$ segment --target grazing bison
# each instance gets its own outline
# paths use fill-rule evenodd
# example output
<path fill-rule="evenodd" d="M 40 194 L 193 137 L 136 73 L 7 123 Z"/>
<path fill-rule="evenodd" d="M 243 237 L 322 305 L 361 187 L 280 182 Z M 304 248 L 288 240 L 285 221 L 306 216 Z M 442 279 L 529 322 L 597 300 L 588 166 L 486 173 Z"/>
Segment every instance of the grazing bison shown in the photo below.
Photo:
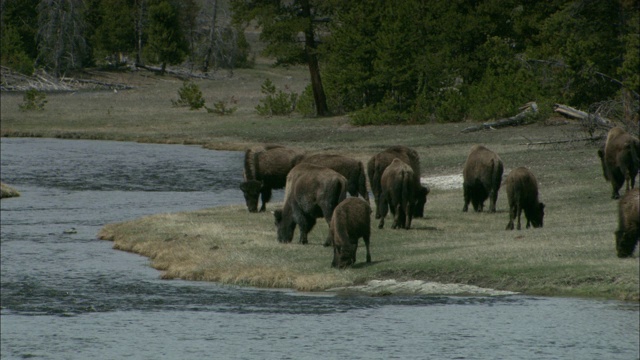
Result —
<path fill-rule="evenodd" d="M 411 167 L 414 173 L 416 180 L 417 188 L 415 192 L 415 200 L 413 217 L 424 217 L 424 209 L 429 191 L 427 187 L 420 185 L 420 163 L 419 156 L 415 150 L 401 145 L 390 147 L 383 151 L 373 156 L 367 163 L 367 172 L 369 179 L 376 206 L 376 219 L 380 218 L 380 214 L 378 210 L 378 205 L 380 201 L 381 189 L 381 178 L 384 171 L 391 163 L 396 158 L 400 159 Z"/>
<path fill-rule="evenodd" d="M 363 238 L 366 249 L 366 262 L 371 263 L 370 248 L 369 249 L 370 240 L 370 220 L 372 211 L 370 205 L 365 201 L 359 198 L 352 197 L 344 200 L 334 209 L 333 215 L 330 224 L 327 242 L 333 246 L 334 252 L 332 267 L 343 268 L 355 264 L 359 238 Z"/>
<path fill-rule="evenodd" d="M 618 127 L 614 127 L 609 132 L 604 147 L 598 150 L 598 154 L 600 158 L 605 179 L 611 183 L 612 187 L 612 198 L 617 200 L 620 196 L 619 191 L 623 184 L 626 183 L 626 190 L 635 187 L 635 179 L 638 172 L 639 166 L 640 143 L 637 138 Z"/>
<path fill-rule="evenodd" d="M 389 209 L 394 217 L 392 228 L 395 229 L 399 227 L 409 229 L 413 218 L 413 210 L 415 203 L 415 193 L 417 188 L 415 175 L 413 169 L 401 160 L 396 158 L 391 163 L 384 171 L 381 178 L 381 192 L 379 205 L 380 221 L 378 226 L 381 230 L 384 225 L 384 219 Z"/>
<path fill-rule="evenodd" d="M 335 154 L 317 154 L 313 155 L 307 156 L 301 162 L 310 163 L 332 169 L 344 176 L 347 180 L 347 191 L 352 196 L 360 195 L 365 199 L 367 203 L 370 203 L 366 183 L 366 177 L 363 163 L 361 162 L 345 156 Z"/>
<path fill-rule="evenodd" d="M 240 188 L 243 192 L 248 210 L 251 212 L 257 212 L 259 199 L 262 198 L 262 205 L 260 211 L 265 211 L 267 202 L 270 201 L 272 194 L 272 189 L 280 189 L 285 187 L 287 173 L 303 158 L 303 152 L 278 145 L 265 145 L 267 146 L 248 149 L 245 151 L 244 166 L 244 182 L 240 183 Z"/>
<path fill-rule="evenodd" d="M 615 232 L 616 246 L 617 256 L 620 258 L 631 257 L 635 249 L 637 244 L 640 241 L 639 234 L 640 210 L 639 212 L 640 193 L 640 189 L 632 189 L 625 194 L 619 201 L 618 209 L 619 215 L 618 228 Z"/>
<path fill-rule="evenodd" d="M 534 228 L 543 227 L 544 208 L 544 204 L 538 201 L 538 187 L 536 178 L 531 171 L 524 167 L 520 167 L 511 171 L 507 177 L 506 181 L 506 185 L 509 207 L 509 222 L 505 230 L 514 230 L 514 220 L 517 216 L 517 230 L 521 229 L 521 213 L 524 209 L 525 216 L 527 220 L 526 228 L 530 228 L 531 224 Z"/>
<path fill-rule="evenodd" d="M 287 185 L 284 206 L 274 212 L 278 241 L 285 243 L 291 242 L 296 225 L 300 226 L 300 243 L 307 244 L 307 236 L 314 226 L 317 218 L 324 217 L 329 225 L 335 207 L 346 198 L 346 179 L 334 170 L 307 163 L 301 163 L 293 168 L 287 177 Z"/>
<path fill-rule="evenodd" d="M 464 212 L 468 211 L 468 205 L 471 202 L 475 211 L 479 212 L 483 211 L 484 203 L 487 198 L 490 198 L 489 212 L 495 212 L 497 199 L 503 173 L 503 163 L 499 156 L 494 152 L 481 145 L 474 145 L 471 149 L 463 169 Z"/>

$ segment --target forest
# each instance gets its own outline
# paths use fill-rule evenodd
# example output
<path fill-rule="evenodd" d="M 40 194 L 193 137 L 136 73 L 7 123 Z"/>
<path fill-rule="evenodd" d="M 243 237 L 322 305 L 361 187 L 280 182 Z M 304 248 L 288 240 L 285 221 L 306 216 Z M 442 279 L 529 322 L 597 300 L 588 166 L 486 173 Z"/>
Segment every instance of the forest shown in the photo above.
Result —
<path fill-rule="evenodd" d="M 613 119 L 637 123 L 640 97 L 640 4 L 634 0 L 553 0 L 545 1 L 523 0 L 365 0 L 359 1 L 321 0 L 0 0 L 1 67 L 29 75 L 41 70 L 56 76 L 67 76 L 78 70 L 94 67 L 117 70 L 140 68 L 164 73 L 170 68 L 179 68 L 202 77 L 219 69 L 252 68 L 256 55 L 273 59 L 273 66 L 305 65 L 309 70 L 309 85 L 300 96 L 313 104 L 304 115 L 323 116 L 349 113 L 355 125 L 395 124 L 498 119 L 516 114 L 522 105 L 534 101 L 543 109 L 551 109 L 553 104 L 564 104 Z M 246 30 L 260 32 L 260 50 L 245 37 Z"/>

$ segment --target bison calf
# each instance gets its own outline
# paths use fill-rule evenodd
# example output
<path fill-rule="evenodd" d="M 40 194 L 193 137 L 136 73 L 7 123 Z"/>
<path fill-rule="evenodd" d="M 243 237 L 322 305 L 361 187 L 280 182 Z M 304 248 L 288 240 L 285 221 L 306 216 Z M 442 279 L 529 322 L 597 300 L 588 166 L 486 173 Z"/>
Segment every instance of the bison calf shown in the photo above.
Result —
<path fill-rule="evenodd" d="M 495 212 L 499 189 L 500 189 L 503 172 L 503 162 L 496 153 L 481 145 L 475 145 L 471 148 L 463 169 L 463 181 L 464 203 L 463 212 L 468 211 L 468 206 L 471 202 L 475 212 L 482 212 L 486 198 L 490 198 L 489 212 Z"/>
<path fill-rule="evenodd" d="M 359 237 L 363 238 L 366 249 L 366 262 L 371 263 L 370 248 L 369 249 L 371 228 L 370 228 L 371 208 L 367 202 L 359 198 L 347 198 L 338 205 L 334 210 L 329 229 L 329 233 L 327 242 L 333 246 L 334 253 L 331 267 L 344 268 L 355 263 Z"/>
<path fill-rule="evenodd" d="M 415 195 L 417 187 L 414 172 L 411 167 L 396 157 L 384 171 L 381 178 L 381 190 L 380 201 L 378 208 L 380 215 L 380 222 L 378 226 L 381 230 L 384 225 L 384 220 L 389 209 L 394 217 L 392 228 L 395 229 L 399 227 L 409 229 L 414 215 Z"/>
<path fill-rule="evenodd" d="M 544 204 L 538 201 L 538 187 L 536 178 L 531 171 L 524 167 L 520 167 L 511 171 L 506 180 L 506 184 L 509 207 L 509 222 L 505 230 L 514 230 L 514 220 L 517 216 L 517 230 L 521 229 L 521 213 L 523 209 L 527 220 L 526 229 L 532 225 L 534 228 L 543 227 L 544 208 Z"/>
<path fill-rule="evenodd" d="M 615 234 L 617 256 L 620 258 L 631 257 L 639 240 L 639 229 L 640 213 L 639 209 L 640 193 L 640 189 L 634 189 L 627 192 L 619 201 L 618 209 L 619 217 L 618 228 Z"/>

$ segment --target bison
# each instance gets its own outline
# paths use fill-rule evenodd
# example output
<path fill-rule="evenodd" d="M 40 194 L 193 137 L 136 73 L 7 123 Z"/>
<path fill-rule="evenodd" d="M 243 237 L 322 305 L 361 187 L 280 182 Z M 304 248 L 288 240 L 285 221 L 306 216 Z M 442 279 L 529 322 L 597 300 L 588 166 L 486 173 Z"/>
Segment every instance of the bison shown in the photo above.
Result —
<path fill-rule="evenodd" d="M 463 168 L 463 181 L 464 203 L 463 212 L 468 211 L 468 205 L 471 202 L 475 211 L 479 212 L 483 211 L 485 199 L 490 198 L 489 212 L 495 212 L 497 199 L 503 173 L 503 162 L 496 153 L 481 145 L 474 145 L 470 150 L 469 154 Z"/>
<path fill-rule="evenodd" d="M 300 227 L 299 243 L 308 244 L 307 236 L 314 226 L 317 218 L 324 217 L 329 225 L 335 207 L 346 198 L 346 179 L 342 175 L 331 169 L 307 163 L 301 163 L 293 168 L 287 177 L 287 185 L 284 205 L 282 209 L 278 209 L 274 213 L 278 241 L 284 243 L 291 243 L 296 225 Z"/>
<path fill-rule="evenodd" d="M 334 252 L 333 260 L 331 266 L 339 268 L 344 268 L 355 263 L 359 237 L 363 238 L 366 249 L 366 262 L 371 263 L 370 248 L 369 249 L 371 228 L 370 230 L 371 215 L 372 211 L 370 205 L 362 199 L 353 197 L 345 199 L 334 210 L 330 224 L 327 242 L 333 246 Z"/>
<path fill-rule="evenodd" d="M 352 196 L 360 195 L 370 204 L 369 196 L 366 184 L 366 177 L 363 163 L 361 162 L 345 156 L 334 154 L 316 154 L 305 157 L 302 162 L 315 164 L 316 165 L 323 166 L 335 170 L 347 179 L 347 191 Z"/>
<path fill-rule="evenodd" d="M 244 181 L 239 185 L 243 193 L 247 207 L 250 212 L 258 212 L 258 203 L 261 197 L 262 205 L 259 211 L 262 212 L 266 210 L 266 203 L 270 201 L 272 194 L 272 189 L 280 189 L 285 187 L 287 174 L 303 157 L 303 152 L 278 145 L 265 145 L 267 146 L 248 149 L 245 151 L 244 166 Z"/>
<path fill-rule="evenodd" d="M 618 228 L 615 232 L 616 248 L 618 258 L 621 258 L 631 257 L 640 239 L 639 234 L 640 210 L 639 212 L 640 193 L 640 189 L 632 189 L 625 194 L 619 201 L 618 210 Z"/>
<path fill-rule="evenodd" d="M 506 230 L 514 230 L 514 220 L 517 216 L 517 230 L 521 229 L 521 213 L 524 209 L 525 216 L 527 220 L 526 229 L 532 225 L 535 228 L 543 227 L 544 207 L 546 206 L 538 200 L 538 186 L 536 178 L 531 171 L 524 167 L 520 167 L 511 171 L 507 177 L 506 181 L 506 185 L 509 207 L 509 222 L 506 227 Z"/>
<path fill-rule="evenodd" d="M 380 222 L 378 226 L 381 230 L 384 225 L 384 219 L 389 209 L 394 217 L 392 228 L 395 229 L 399 227 L 409 229 L 413 218 L 415 201 L 415 195 L 417 187 L 415 174 L 412 168 L 401 160 L 396 158 L 391 163 L 384 171 L 381 178 L 381 190 L 380 201 L 378 205 L 378 210 L 380 214 Z"/>
<path fill-rule="evenodd" d="M 420 163 L 419 156 L 415 150 L 401 145 L 390 147 L 383 151 L 373 156 L 367 163 L 367 172 L 369 179 L 376 206 L 376 219 L 380 218 L 380 214 L 378 210 L 378 205 L 380 201 L 381 189 L 381 178 L 384 171 L 391 163 L 396 158 L 400 159 L 411 167 L 414 173 L 415 179 L 414 183 L 417 187 L 414 198 L 415 202 L 413 208 L 414 210 L 413 217 L 424 217 L 424 209 L 429 191 L 428 187 L 420 185 Z"/>
<path fill-rule="evenodd" d="M 603 171 L 604 178 L 612 184 L 612 198 L 617 200 L 620 196 L 619 191 L 623 184 L 626 183 L 626 190 L 635 187 L 635 181 L 639 166 L 640 143 L 638 139 L 622 129 L 618 127 L 614 127 L 608 133 L 604 147 L 598 150 L 598 154 L 600 158 Z"/>

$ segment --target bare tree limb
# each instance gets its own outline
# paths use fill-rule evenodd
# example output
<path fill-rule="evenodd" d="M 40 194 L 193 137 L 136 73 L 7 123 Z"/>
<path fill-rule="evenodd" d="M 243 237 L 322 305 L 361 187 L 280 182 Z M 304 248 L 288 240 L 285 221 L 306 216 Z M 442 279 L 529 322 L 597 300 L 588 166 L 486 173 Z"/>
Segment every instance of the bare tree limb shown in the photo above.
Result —
<path fill-rule="evenodd" d="M 486 122 L 482 124 L 469 127 L 462 130 L 461 129 L 461 133 L 465 133 L 483 130 L 492 129 L 509 126 L 516 126 L 525 124 L 527 119 L 530 114 L 537 112 L 537 105 L 535 102 L 531 102 L 520 109 L 524 109 L 518 114 L 514 116 L 507 118 L 500 119 L 492 122 Z"/>

